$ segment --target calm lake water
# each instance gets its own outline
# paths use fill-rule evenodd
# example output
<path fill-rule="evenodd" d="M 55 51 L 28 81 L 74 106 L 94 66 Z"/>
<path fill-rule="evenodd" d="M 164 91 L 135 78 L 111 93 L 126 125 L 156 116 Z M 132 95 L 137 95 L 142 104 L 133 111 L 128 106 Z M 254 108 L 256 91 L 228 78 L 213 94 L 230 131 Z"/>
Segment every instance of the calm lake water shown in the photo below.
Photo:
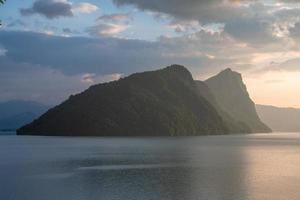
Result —
<path fill-rule="evenodd" d="M 169 138 L 70 138 L 62 137 L 0 136 L 0 199 L 7 200 L 120 200 L 244 200 L 300 200 L 300 133 L 274 133 L 270 134 L 236 135 L 230 136 L 216 136 Z"/>

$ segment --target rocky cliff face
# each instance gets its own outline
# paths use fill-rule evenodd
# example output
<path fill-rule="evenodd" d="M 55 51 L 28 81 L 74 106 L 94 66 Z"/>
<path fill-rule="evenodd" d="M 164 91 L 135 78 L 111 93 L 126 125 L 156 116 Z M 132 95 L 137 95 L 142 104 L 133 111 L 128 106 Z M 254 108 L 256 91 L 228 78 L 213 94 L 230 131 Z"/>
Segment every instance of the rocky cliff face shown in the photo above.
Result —
<path fill-rule="evenodd" d="M 251 128 L 244 123 L 240 121 L 235 120 L 230 114 L 223 110 L 221 106 L 219 105 L 217 100 L 215 96 L 213 94 L 210 88 L 202 81 L 195 81 L 198 87 L 200 93 L 210 104 L 214 106 L 214 107 L 222 118 L 226 124 L 228 128 L 230 133 L 250 133 L 252 132 Z"/>
<path fill-rule="evenodd" d="M 255 105 L 248 94 L 246 86 L 243 82 L 241 74 L 235 72 L 230 69 L 226 69 L 217 75 L 206 80 L 205 83 L 211 91 L 220 109 L 230 116 L 234 120 L 244 126 L 250 128 L 251 132 L 257 132 L 255 133 L 264 132 L 271 132 L 271 129 L 264 124 L 260 119 L 256 112 Z"/>

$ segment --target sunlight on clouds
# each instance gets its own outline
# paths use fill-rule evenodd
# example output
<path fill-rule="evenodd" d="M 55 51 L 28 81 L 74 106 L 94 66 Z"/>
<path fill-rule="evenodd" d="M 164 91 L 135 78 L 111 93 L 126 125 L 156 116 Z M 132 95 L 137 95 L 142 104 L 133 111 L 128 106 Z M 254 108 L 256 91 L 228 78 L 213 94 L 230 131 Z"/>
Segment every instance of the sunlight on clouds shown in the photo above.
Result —
<path fill-rule="evenodd" d="M 97 75 L 93 73 L 86 73 L 81 76 L 81 80 L 80 81 L 85 84 L 90 85 L 96 84 L 99 83 L 114 81 L 120 79 L 122 76 L 122 74 L 114 73 L 115 74 L 101 75 Z"/>
<path fill-rule="evenodd" d="M 129 14 L 111 14 L 109 15 L 103 15 L 97 18 L 96 23 L 96 24 L 88 28 L 87 31 L 90 35 L 100 37 L 104 36 L 107 37 L 111 37 L 116 35 L 122 32 L 128 28 L 131 20 L 131 16 L 130 18 Z"/>
<path fill-rule="evenodd" d="M 84 2 L 85 3 L 81 3 L 77 5 L 75 5 L 73 6 L 72 11 L 75 13 L 90 13 L 94 12 L 98 10 L 98 7 L 97 6 L 90 3 Z"/>
<path fill-rule="evenodd" d="M 94 26 L 89 29 L 89 33 L 92 35 L 99 36 L 112 36 L 117 34 L 123 31 L 128 27 L 126 26 L 117 24 L 113 24 L 110 23 L 106 24 L 98 24 Z"/>
<path fill-rule="evenodd" d="M 84 83 L 93 84 L 94 83 L 94 79 L 93 79 L 95 76 L 95 74 L 92 74 L 88 73 L 83 75 L 82 74 L 81 82 Z"/>
<path fill-rule="evenodd" d="M 147 0 L 113 0 L 110 5 L 106 2 L 65 0 L 34 0 L 30 3 L 20 6 L 10 20 L 5 20 L 10 26 L 4 26 L 6 30 L 15 32 L 2 32 L 1 43 L 7 45 L 0 49 L 0 56 L 5 56 L 7 50 L 10 54 L 11 59 L 28 63 L 39 64 L 62 70 L 76 76 L 77 84 L 87 86 L 106 80 L 116 80 L 122 75 L 104 75 L 116 72 L 128 74 L 138 71 L 146 71 L 173 63 L 185 65 L 192 72 L 195 77 L 206 77 L 214 75 L 223 69 L 229 67 L 243 74 L 248 82 L 248 86 L 256 100 L 276 105 L 275 99 L 279 99 L 284 96 L 287 103 L 295 104 L 292 98 L 296 99 L 293 91 L 289 96 L 286 92 L 290 86 L 294 89 L 299 84 L 292 72 L 299 75 L 298 68 L 300 63 L 300 3 L 296 0 L 265 1 L 251 0 L 222 0 L 216 1 L 192 0 L 188 2 L 177 0 L 172 3 L 168 0 L 153 1 Z M 26 41 L 30 50 L 19 45 L 14 40 Z M 34 54 L 40 55 L 40 44 L 44 45 L 45 53 L 38 58 L 33 57 Z M 282 96 L 278 96 L 280 89 L 284 90 Z M 76 62 L 71 58 L 75 58 L 81 62 Z M 97 12 L 101 7 L 101 12 Z M 270 102 L 265 101 L 269 98 Z"/>

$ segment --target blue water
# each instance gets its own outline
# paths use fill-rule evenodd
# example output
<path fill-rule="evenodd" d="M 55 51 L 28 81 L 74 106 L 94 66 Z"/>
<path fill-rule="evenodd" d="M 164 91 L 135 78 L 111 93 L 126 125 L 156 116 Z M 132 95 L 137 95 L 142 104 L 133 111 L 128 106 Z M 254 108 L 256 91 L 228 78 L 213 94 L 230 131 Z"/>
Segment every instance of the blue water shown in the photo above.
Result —
<path fill-rule="evenodd" d="M 5 135 L 16 135 L 16 131 L 1 131 L 0 129 L 0 136 Z"/>
<path fill-rule="evenodd" d="M 299 184 L 300 180 L 300 133 L 275 133 L 267 134 L 191 137 L 167 138 L 83 138 L 15 136 L 0 136 L 0 199 L 7 200 L 123 200 L 225 200 L 284 200 L 298 200 L 300 196 Z"/>

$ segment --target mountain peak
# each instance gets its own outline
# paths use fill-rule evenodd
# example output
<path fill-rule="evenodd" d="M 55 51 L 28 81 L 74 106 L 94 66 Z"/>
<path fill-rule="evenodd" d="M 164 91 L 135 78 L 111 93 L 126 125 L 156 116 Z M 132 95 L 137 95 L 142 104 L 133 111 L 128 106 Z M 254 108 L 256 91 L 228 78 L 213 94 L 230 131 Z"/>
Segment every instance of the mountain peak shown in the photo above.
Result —
<path fill-rule="evenodd" d="M 191 73 L 190 73 L 188 69 L 181 65 L 175 64 L 173 64 L 164 68 L 152 71 L 150 71 L 135 73 L 124 78 L 126 80 L 139 79 L 143 79 L 144 81 L 146 77 L 153 79 L 153 77 L 169 78 L 173 79 L 176 78 L 182 80 L 187 80 L 191 82 L 193 82 L 193 78 Z"/>
<path fill-rule="evenodd" d="M 241 74 L 238 72 L 234 71 L 230 68 L 227 68 L 223 70 L 216 76 L 226 74 L 227 75 L 231 75 L 240 76 L 241 78 Z"/>
<path fill-rule="evenodd" d="M 166 67 L 165 69 L 172 70 L 179 70 L 188 71 L 187 68 L 182 65 L 177 64 L 173 64 L 171 65 Z"/>
<path fill-rule="evenodd" d="M 205 81 L 218 80 L 222 82 L 227 82 L 225 83 L 231 82 L 231 84 L 235 85 L 239 85 L 243 87 L 244 83 L 243 85 L 242 75 L 238 72 L 234 71 L 230 68 L 227 68 L 225 69 L 216 75 L 212 77 Z"/>
<path fill-rule="evenodd" d="M 226 73 L 230 72 L 234 72 L 233 71 L 231 68 L 227 68 L 221 71 L 222 72 L 228 72 Z"/>

